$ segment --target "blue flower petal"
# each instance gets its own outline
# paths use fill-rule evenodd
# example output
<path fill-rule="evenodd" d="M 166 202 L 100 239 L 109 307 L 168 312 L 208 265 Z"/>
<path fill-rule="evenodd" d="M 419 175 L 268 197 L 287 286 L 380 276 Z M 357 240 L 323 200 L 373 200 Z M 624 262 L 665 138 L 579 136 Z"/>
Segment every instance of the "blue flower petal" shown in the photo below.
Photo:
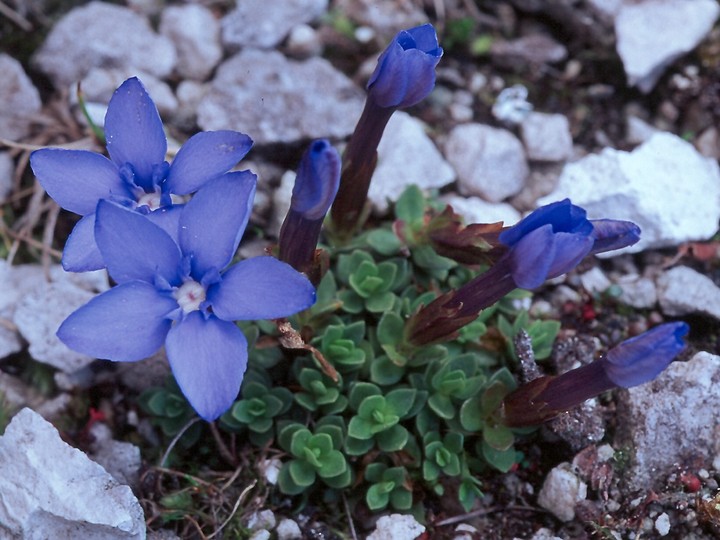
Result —
<path fill-rule="evenodd" d="M 135 174 L 137 184 L 149 187 L 155 168 L 163 163 L 167 149 L 167 141 L 160 116 L 154 103 L 139 80 L 134 77 L 125 81 L 114 93 L 109 104 L 105 119 L 105 130 L 107 150 L 113 162 L 119 167 L 130 163 Z"/>
<path fill-rule="evenodd" d="M 208 421 L 213 421 L 230 408 L 238 395 L 247 364 L 247 342 L 242 332 L 234 323 L 222 321 L 211 315 L 207 320 L 198 310 L 190 313 L 170 330 L 166 342 L 166 350 L 169 362 L 176 380 L 186 398 L 201 417 Z"/>
<path fill-rule="evenodd" d="M 174 204 L 176 205 L 166 206 L 148 213 L 144 215 L 148 220 L 162 229 L 172 238 L 175 243 L 179 245 L 179 221 L 184 205 L 180 204 Z"/>
<path fill-rule="evenodd" d="M 555 257 L 548 271 L 547 279 L 551 279 L 571 271 L 589 254 L 592 248 L 594 240 L 592 237 L 578 234 L 560 232 L 554 234 L 555 252 Z"/>
<path fill-rule="evenodd" d="M 102 201 L 98 204 L 95 228 L 95 238 L 109 273 L 116 282 L 121 283 L 136 280 L 154 283 L 157 275 L 172 284 L 177 284 L 180 278 L 178 271 L 182 257 L 179 248 L 168 234 L 141 214 L 107 201 Z"/>
<path fill-rule="evenodd" d="M 31 154 L 30 164 L 37 179 L 46 191 L 62 208 L 81 215 L 86 215 L 94 212 L 99 199 L 111 198 L 124 199 L 132 196 L 120 177 L 117 166 L 102 155 L 90 151 L 47 148 L 35 151 Z"/>
<path fill-rule="evenodd" d="M 214 131 L 199 133 L 191 137 L 179 150 L 171 165 L 167 180 L 167 190 L 171 193 L 182 195 L 193 193 L 201 187 L 211 179 L 229 171 L 245 156 L 252 146 L 253 142 L 249 136 L 235 131 Z"/>
<path fill-rule="evenodd" d="M 518 223 L 501 233 L 499 237 L 500 242 L 511 247 L 527 234 L 538 228 L 550 224 L 555 232 L 569 232 L 586 235 L 592 234 L 593 229 L 592 225 L 586 218 L 586 211 L 580 207 L 573 205 L 568 198 L 539 208 Z"/>
<path fill-rule="evenodd" d="M 688 325 L 683 322 L 674 322 L 660 325 L 642 334 L 621 343 L 609 351 L 604 359 L 600 360 L 607 376 L 617 386 L 628 388 L 639 385 L 652 380 L 663 371 L 676 356 L 684 349 L 685 345 L 683 338 L 689 331 Z"/>
<path fill-rule="evenodd" d="M 593 231 L 592 235 L 595 240 L 592 251 L 593 254 L 619 249 L 635 244 L 639 241 L 641 232 L 640 227 L 633 222 L 608 219 L 602 219 L 600 220 L 590 220 L 593 227 Z"/>
<path fill-rule="evenodd" d="M 307 278 L 288 265 L 272 257 L 256 257 L 236 263 L 224 274 L 221 283 L 208 289 L 208 299 L 215 314 L 223 320 L 232 320 L 272 319 L 289 316 L 311 306 L 315 301 L 315 290 Z"/>
<path fill-rule="evenodd" d="M 161 347 L 170 328 L 172 322 L 164 316 L 177 307 L 177 302 L 168 295 L 162 295 L 151 285 L 141 282 L 135 281 L 122 284 L 96 297 L 68 317 L 62 324 L 57 333 L 60 340 L 73 350 L 97 358 L 118 361 L 136 361 L 150 356 Z"/>
<path fill-rule="evenodd" d="M 325 139 L 315 140 L 301 158 L 292 194 L 291 209 L 301 214 L 303 218 L 310 220 L 316 220 L 324 218 L 336 195 L 339 186 L 341 163 L 340 157 L 336 149 Z"/>
<path fill-rule="evenodd" d="M 192 273 L 198 280 L 211 268 L 221 270 L 229 264 L 240 242 L 251 213 L 257 180 L 257 176 L 248 171 L 229 173 L 214 179 L 201 188 L 186 205 L 180 217 L 180 245 L 184 255 L 192 256 Z"/>
<path fill-rule="evenodd" d="M 513 279 L 519 288 L 534 289 L 541 285 L 547 278 L 556 255 L 556 248 L 554 240 L 554 235 L 551 225 L 545 225 L 532 231 L 524 236 L 513 246 L 508 254 L 510 261 Z"/>
<path fill-rule="evenodd" d="M 396 107 L 400 108 L 412 106 L 426 97 L 435 85 L 435 68 L 444 51 L 438 45 L 435 30 L 430 24 L 408 30 L 399 32 L 378 59 L 378 64 L 368 83 L 369 96 L 378 105 L 385 108 Z"/>
<path fill-rule="evenodd" d="M 105 263 L 103 258 L 96 243 L 94 230 L 95 224 L 95 214 L 94 212 L 83 217 L 75 226 L 67 240 L 63 251 L 62 264 L 64 270 L 71 272 L 85 272 L 105 268 Z"/>

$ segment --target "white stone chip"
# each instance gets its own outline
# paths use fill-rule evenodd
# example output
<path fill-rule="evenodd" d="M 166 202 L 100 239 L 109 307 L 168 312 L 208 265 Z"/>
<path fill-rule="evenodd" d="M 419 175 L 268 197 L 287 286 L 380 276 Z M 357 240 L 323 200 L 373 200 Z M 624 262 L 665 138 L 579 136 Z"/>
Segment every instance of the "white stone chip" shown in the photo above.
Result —
<path fill-rule="evenodd" d="M 85 454 L 62 441 L 56 429 L 35 412 L 26 408 L 15 416 L 0 439 L 0 476 L 2 483 L 0 494 L 0 537 L 32 539 L 50 538 L 55 539 L 74 538 L 86 540 L 131 539 L 143 540 L 146 534 L 142 508 L 129 487 L 119 484 L 99 465 L 90 460 Z"/>
<path fill-rule="evenodd" d="M 572 472 L 569 463 L 563 463 L 552 469 L 546 478 L 538 497 L 538 504 L 555 515 L 560 520 L 566 522 L 575 518 L 575 505 L 587 497 L 587 485 L 577 476 Z"/>
<path fill-rule="evenodd" d="M 302 533 L 299 526 L 296 521 L 284 517 L 278 524 L 275 530 L 278 540 L 294 540 L 302 538 Z"/>
<path fill-rule="evenodd" d="M 720 320 L 720 290 L 710 278 L 688 267 L 680 266 L 671 269 L 661 275 L 657 280 L 657 289 L 660 306 L 665 314 L 673 316 L 680 316 L 693 313 L 703 313 Z"/>
<path fill-rule="evenodd" d="M 416 521 L 412 515 L 392 514 L 380 517 L 376 524 L 376 529 L 371 534 L 367 536 L 366 540 L 415 540 L 425 531 L 425 527 Z"/>

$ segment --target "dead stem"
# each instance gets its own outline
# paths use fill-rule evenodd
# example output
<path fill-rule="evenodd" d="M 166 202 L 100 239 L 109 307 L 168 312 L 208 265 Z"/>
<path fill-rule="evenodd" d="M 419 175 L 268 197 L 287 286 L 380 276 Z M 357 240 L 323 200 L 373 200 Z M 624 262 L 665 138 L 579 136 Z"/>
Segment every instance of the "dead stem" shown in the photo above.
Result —
<path fill-rule="evenodd" d="M 255 480 L 242 491 L 238 497 L 229 516 L 226 519 L 212 534 L 207 537 L 209 540 L 221 532 L 224 527 L 231 521 L 238 509 L 241 503 L 245 498 L 248 493 L 256 486 L 257 480 Z"/>
<path fill-rule="evenodd" d="M 158 468 L 163 467 L 170 453 L 179 440 L 186 431 L 195 423 L 201 419 L 196 416 L 189 421 L 176 435 L 172 440 L 169 445 L 162 457 L 159 463 Z"/>
<path fill-rule="evenodd" d="M 238 465 L 237 459 L 230 451 L 223 441 L 220 433 L 214 421 L 209 424 L 212 435 L 215 441 L 221 456 L 230 466 L 235 467 Z"/>
<path fill-rule="evenodd" d="M 348 520 L 349 527 L 351 536 L 353 540 L 358 540 L 358 539 L 349 505 L 346 497 L 344 492 L 341 492 L 344 507 Z"/>

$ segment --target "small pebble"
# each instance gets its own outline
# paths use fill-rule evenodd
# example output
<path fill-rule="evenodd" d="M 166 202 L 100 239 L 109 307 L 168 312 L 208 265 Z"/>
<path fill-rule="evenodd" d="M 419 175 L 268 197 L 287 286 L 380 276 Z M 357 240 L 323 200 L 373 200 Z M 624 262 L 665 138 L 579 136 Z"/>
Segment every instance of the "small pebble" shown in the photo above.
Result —
<path fill-rule="evenodd" d="M 663 513 L 655 520 L 655 528 L 661 536 L 665 536 L 669 533 L 670 529 L 670 521 L 669 517 L 667 513 Z"/>
<path fill-rule="evenodd" d="M 293 519 L 284 518 L 278 524 L 275 532 L 277 536 L 278 540 L 293 540 L 302 538 L 302 533 L 298 524 Z"/>

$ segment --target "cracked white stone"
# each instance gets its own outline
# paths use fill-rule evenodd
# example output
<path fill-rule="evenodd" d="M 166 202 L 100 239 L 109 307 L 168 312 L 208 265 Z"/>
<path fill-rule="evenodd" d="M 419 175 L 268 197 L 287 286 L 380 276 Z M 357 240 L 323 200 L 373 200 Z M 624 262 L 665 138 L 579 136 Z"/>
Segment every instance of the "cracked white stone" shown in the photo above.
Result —
<path fill-rule="evenodd" d="M 720 290 L 710 278 L 688 267 L 680 266 L 666 271 L 657 278 L 657 290 L 659 302 L 664 314 L 672 316 L 680 316 L 693 313 L 702 313 L 720 320 Z"/>
<path fill-rule="evenodd" d="M 375 531 L 368 535 L 366 540 L 414 540 L 425 531 L 425 527 L 416 521 L 412 515 L 392 514 L 380 517 L 377 522 Z"/>
<path fill-rule="evenodd" d="M 587 486 L 577 475 L 573 473 L 568 463 L 562 463 L 548 473 L 538 497 L 538 504 L 553 514 L 563 522 L 571 521 L 575 516 L 575 505 L 587 497 Z"/>
<path fill-rule="evenodd" d="M 44 538 L 80 538 L 84 540 L 129 539 L 143 540 L 146 536 L 145 523 L 142 508 L 129 487 L 119 484 L 99 465 L 88 458 L 85 454 L 62 441 L 56 429 L 35 412 L 26 408 L 15 416 L 0 439 L 0 476 L 2 483 L 0 494 L 0 537 L 32 540 Z"/>
<path fill-rule="evenodd" d="M 568 197 L 573 203 L 587 209 L 589 219 L 609 218 L 629 220 L 638 224 L 642 231 L 640 241 L 633 246 L 606 254 L 611 257 L 623 252 L 638 252 L 649 248 L 675 246 L 683 242 L 709 239 L 717 230 L 720 217 L 720 170 L 716 161 L 705 158 L 689 143 L 670 133 L 657 133 L 631 153 L 608 148 L 565 166 L 554 192 L 538 200 L 538 205 L 544 205 Z"/>

